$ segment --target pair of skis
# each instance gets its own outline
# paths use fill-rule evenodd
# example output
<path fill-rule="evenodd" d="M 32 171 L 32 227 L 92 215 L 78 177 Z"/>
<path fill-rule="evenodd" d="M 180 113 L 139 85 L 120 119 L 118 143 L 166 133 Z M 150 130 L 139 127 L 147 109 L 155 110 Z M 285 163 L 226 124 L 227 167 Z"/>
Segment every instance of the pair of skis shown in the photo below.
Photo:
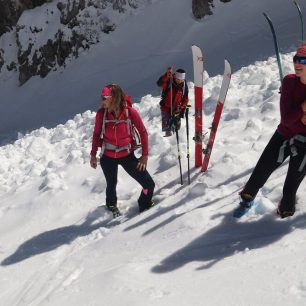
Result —
<path fill-rule="evenodd" d="M 202 118 L 203 108 L 202 104 L 203 100 L 203 57 L 201 49 L 197 46 L 193 44 L 192 49 L 193 58 L 194 76 L 195 111 L 195 167 L 201 167 L 201 171 L 204 172 L 207 170 L 215 138 L 222 112 L 226 96 L 229 86 L 231 78 L 231 70 L 230 63 L 225 59 L 225 66 L 221 88 L 218 101 L 215 112 L 207 145 L 205 149 L 202 148 L 203 138 L 203 122 Z M 262 13 L 268 22 L 272 33 L 276 56 L 278 65 L 280 79 L 281 83 L 283 79 L 282 64 L 281 66 L 280 54 L 275 31 L 273 24 L 269 16 L 265 13 Z M 301 33 L 301 40 L 304 41 L 304 29 L 303 16 L 299 4 L 294 0 L 294 3 L 298 11 L 300 21 Z M 204 158 L 202 162 L 202 153 L 204 153 Z"/>
<path fill-rule="evenodd" d="M 195 105 L 195 138 L 194 136 L 195 144 L 195 167 L 201 167 L 201 172 L 205 172 L 207 170 L 215 139 L 223 108 L 225 101 L 231 78 L 231 67 L 229 62 L 225 59 L 225 65 L 222 84 L 220 89 L 219 98 L 217 103 L 209 137 L 207 144 L 205 149 L 202 148 L 203 138 L 203 134 L 202 130 L 203 122 L 202 118 L 203 108 L 203 55 L 201 50 L 198 46 L 194 45 L 192 47 L 193 60 L 194 72 L 194 83 Z M 202 159 L 203 152 L 205 157 Z"/>

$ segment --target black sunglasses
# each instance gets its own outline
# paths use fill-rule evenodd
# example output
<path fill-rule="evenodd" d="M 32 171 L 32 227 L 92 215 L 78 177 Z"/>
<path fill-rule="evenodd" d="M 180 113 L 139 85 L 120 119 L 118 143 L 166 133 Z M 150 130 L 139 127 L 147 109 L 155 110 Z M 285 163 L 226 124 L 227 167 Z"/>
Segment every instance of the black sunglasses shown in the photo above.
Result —
<path fill-rule="evenodd" d="M 295 63 L 298 62 L 299 64 L 306 65 L 306 57 L 299 56 L 295 55 L 293 58 L 293 62 Z"/>
<path fill-rule="evenodd" d="M 101 97 L 102 101 L 104 101 L 111 96 L 103 96 Z"/>

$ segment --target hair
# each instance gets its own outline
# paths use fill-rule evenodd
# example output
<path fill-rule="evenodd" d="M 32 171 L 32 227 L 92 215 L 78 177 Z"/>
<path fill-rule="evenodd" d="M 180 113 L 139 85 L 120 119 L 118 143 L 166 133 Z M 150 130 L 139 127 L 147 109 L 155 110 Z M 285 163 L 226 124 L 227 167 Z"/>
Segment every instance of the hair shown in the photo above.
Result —
<path fill-rule="evenodd" d="M 180 68 L 181 69 L 177 69 L 176 72 L 183 73 L 185 73 L 185 70 Z"/>
<path fill-rule="evenodd" d="M 116 109 L 122 110 L 126 104 L 126 96 L 125 94 L 119 85 L 115 84 L 110 84 L 105 87 L 107 87 L 111 90 L 112 102 L 115 110 Z"/>

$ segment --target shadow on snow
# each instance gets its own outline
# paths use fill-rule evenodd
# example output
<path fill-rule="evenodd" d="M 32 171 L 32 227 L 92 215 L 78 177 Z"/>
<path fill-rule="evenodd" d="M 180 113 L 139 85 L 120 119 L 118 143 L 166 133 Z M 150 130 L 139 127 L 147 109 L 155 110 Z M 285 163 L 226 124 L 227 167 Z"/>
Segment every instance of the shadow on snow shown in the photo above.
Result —
<path fill-rule="evenodd" d="M 20 262 L 36 255 L 52 251 L 63 245 L 72 243 L 76 238 L 88 235 L 95 230 L 101 227 L 105 227 L 109 224 L 110 220 L 106 219 L 100 222 L 94 223 L 99 217 L 102 217 L 101 207 L 98 207 L 92 212 L 88 214 L 85 220 L 82 224 L 78 225 L 72 225 L 59 228 L 42 233 L 32 238 L 20 245 L 16 251 L 11 255 L 3 260 L 1 263 L 2 266 L 6 266 L 14 264 Z"/>
<path fill-rule="evenodd" d="M 237 222 L 232 216 L 232 212 L 225 215 L 221 223 L 217 226 L 207 231 L 201 236 L 164 259 L 160 264 L 152 268 L 152 272 L 157 273 L 167 273 L 180 268 L 189 263 L 197 261 L 206 263 L 197 270 L 208 269 L 218 262 L 239 252 L 243 252 L 248 249 L 251 250 L 262 248 L 272 244 L 279 240 L 286 235 L 290 234 L 295 228 L 306 228 L 305 217 L 306 219 L 306 213 L 291 219 L 287 219 L 283 220 L 277 219 L 270 215 L 263 216 L 261 220 L 256 220 L 249 222 Z"/>

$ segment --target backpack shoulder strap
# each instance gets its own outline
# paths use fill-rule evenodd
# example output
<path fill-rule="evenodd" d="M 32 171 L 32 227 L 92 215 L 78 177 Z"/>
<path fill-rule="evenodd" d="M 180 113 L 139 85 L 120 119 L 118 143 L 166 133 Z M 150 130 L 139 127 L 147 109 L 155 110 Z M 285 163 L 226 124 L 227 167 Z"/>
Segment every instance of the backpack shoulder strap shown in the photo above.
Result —
<path fill-rule="evenodd" d="M 171 87 L 172 84 L 170 83 L 172 83 L 170 77 L 168 81 L 167 80 L 167 85 L 165 89 L 162 91 L 161 98 L 164 99 L 169 91 Z"/>
<path fill-rule="evenodd" d="M 103 113 L 102 122 L 102 126 L 100 138 L 103 139 L 103 138 L 105 131 L 106 114 L 108 112 L 104 109 L 100 111 Z"/>

